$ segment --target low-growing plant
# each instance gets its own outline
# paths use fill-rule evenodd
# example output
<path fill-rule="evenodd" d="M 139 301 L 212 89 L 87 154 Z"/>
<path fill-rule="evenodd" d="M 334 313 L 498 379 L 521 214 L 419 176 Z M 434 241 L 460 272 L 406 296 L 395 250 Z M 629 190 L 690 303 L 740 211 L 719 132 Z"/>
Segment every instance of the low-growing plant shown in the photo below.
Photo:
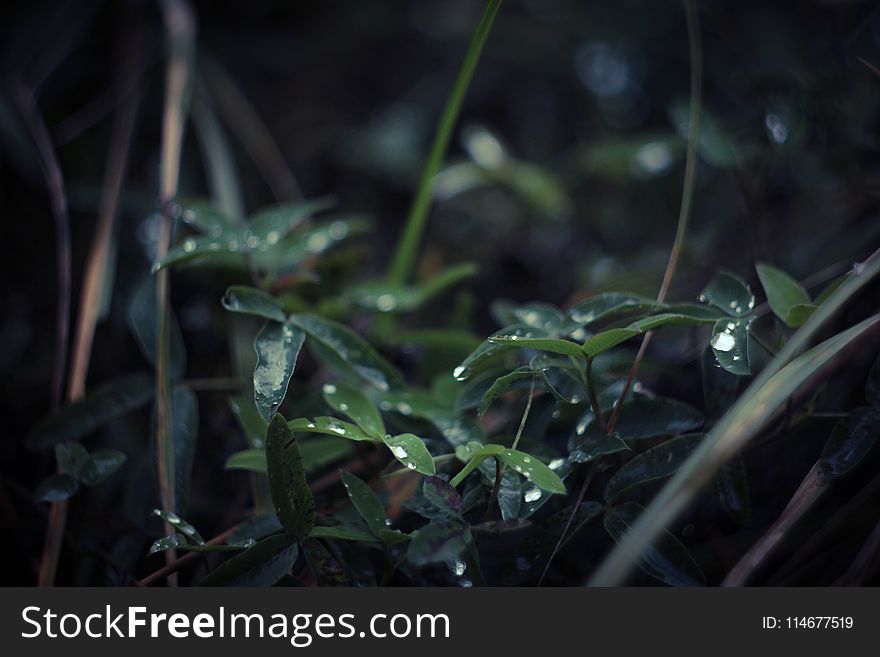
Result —
<path fill-rule="evenodd" d="M 129 327 L 155 374 L 131 373 L 95 387 L 48 417 L 26 440 L 31 449 L 54 453 L 57 470 L 36 486 L 34 497 L 56 505 L 46 544 L 58 545 L 66 500 L 112 476 L 127 458 L 119 449 L 88 449 L 81 443 L 98 429 L 142 406 L 153 403 L 152 453 L 158 497 L 146 562 L 155 567 L 140 583 L 173 582 L 201 554 L 210 567 L 185 581 L 205 585 L 425 585 L 622 584 L 637 566 L 647 577 L 672 586 L 746 582 L 779 541 L 761 539 L 738 565 L 723 570 L 711 555 L 695 552 L 676 523 L 697 496 L 717 506 L 727 523 L 747 525 L 754 513 L 743 449 L 752 441 L 783 434 L 827 413 L 820 385 L 855 353 L 867 356 L 880 316 L 846 317 L 846 327 L 830 323 L 880 273 L 880 254 L 874 253 L 843 275 L 807 288 L 779 267 L 759 262 L 754 272 L 718 270 L 696 297 L 666 300 L 688 232 L 700 143 L 701 59 L 696 2 L 685 2 L 690 34 L 692 78 L 684 186 L 678 226 L 665 274 L 652 298 L 626 289 L 601 291 L 562 309 L 549 303 L 496 300 L 489 310 L 499 329 L 484 338 L 447 320 L 452 313 L 429 312 L 430 324 L 411 321 L 479 273 L 476 263 L 449 263 L 413 277 L 429 209 L 462 104 L 501 2 L 488 1 L 442 115 L 404 229 L 382 275 L 371 278 L 333 256 L 372 231 L 370 217 L 339 212 L 332 197 L 281 203 L 242 216 L 233 188 L 206 200 L 179 195 L 178 176 L 190 90 L 203 82 L 193 62 L 193 20 L 184 2 L 168 0 L 164 9 L 170 38 L 156 257 L 151 276 L 138 285 L 128 310 Z M 192 381 L 187 380 L 186 349 L 169 299 L 175 277 L 203 277 L 205 271 L 230 284 L 212 306 L 223 309 L 232 343 L 252 343 L 253 357 L 240 356 L 230 369 L 254 366 L 245 386 L 232 383 L 228 408 L 239 424 L 241 450 L 222 456 L 230 487 L 246 472 L 251 500 L 249 516 L 207 541 L 190 514 L 193 464 L 212 447 L 210 434 L 195 442 L 200 413 Z M 866 403 L 839 418 L 804 485 L 810 503 L 792 501 L 775 527 L 784 534 L 833 481 L 847 476 L 873 449 L 880 433 L 880 365 L 877 360 L 866 383 Z M 224 174 L 222 147 L 203 150 L 212 179 L 236 187 Z M 644 377 L 649 341 L 662 371 Z M 46 551 L 45 584 L 52 581 L 59 552 Z M 700 359 L 700 381 L 684 363 Z"/>

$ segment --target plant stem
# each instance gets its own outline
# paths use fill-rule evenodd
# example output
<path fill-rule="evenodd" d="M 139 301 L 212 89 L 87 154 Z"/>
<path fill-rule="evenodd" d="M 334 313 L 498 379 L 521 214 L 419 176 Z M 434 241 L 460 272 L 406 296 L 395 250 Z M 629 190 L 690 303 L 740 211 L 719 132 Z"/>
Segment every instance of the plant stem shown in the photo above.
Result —
<path fill-rule="evenodd" d="M 679 215 L 673 244 L 656 301 L 661 304 L 665 299 L 679 260 L 687 232 L 694 190 L 701 110 L 702 80 L 702 51 L 699 27 L 699 18 L 695 0 L 685 0 L 685 8 L 691 64 L 691 90 L 686 161 Z M 634 381 L 654 333 L 650 331 L 644 335 L 618 400 L 613 409 L 607 424 L 603 420 L 592 380 L 591 359 L 587 366 L 588 390 L 598 426 L 609 435 L 614 431 L 626 398 Z M 586 478 L 563 531 L 550 557 L 539 581 L 539 586 L 546 575 L 555 556 L 566 538 L 566 534 L 582 502 L 596 467 L 597 459 Z"/>
<path fill-rule="evenodd" d="M 533 394 L 534 396 L 535 385 L 536 381 L 534 376 L 531 381 L 530 389 L 527 397 L 527 401 L 518 429 L 511 447 L 511 449 L 516 449 L 520 440 L 531 409 Z"/>
<path fill-rule="evenodd" d="M 455 82 L 440 118 L 430 151 L 419 181 L 415 197 L 409 210 L 403 234 L 394 253 L 388 272 L 389 282 L 398 285 L 404 284 L 412 271 L 421 239 L 425 228 L 433 190 L 434 180 L 441 166 L 448 149 L 453 129 L 456 123 L 467 91 L 500 4 L 502 0 L 489 0 L 474 33 Z"/>
<path fill-rule="evenodd" d="M 593 358 L 588 358 L 586 366 L 586 374 L 587 390 L 590 402 L 593 409 L 597 424 L 600 430 L 604 432 L 606 428 L 601 408 L 598 400 L 592 368 L 593 362 Z"/>
<path fill-rule="evenodd" d="M 686 160 L 679 216 L 672 248 L 657 297 L 657 302 L 661 303 L 665 300 L 679 261 L 687 233 L 694 193 L 698 145 L 700 136 L 700 122 L 702 106 L 702 50 L 700 34 L 699 15 L 695 0 L 685 0 L 685 9 L 691 66 L 691 92 L 689 114 Z M 620 415 L 623 403 L 634 381 L 651 340 L 653 333 L 649 331 L 643 338 L 635 359 L 617 403 L 608 422 L 608 433 L 613 432 Z"/>
<path fill-rule="evenodd" d="M 160 231 L 156 249 L 156 261 L 161 261 L 169 251 L 173 220 L 168 210 L 177 193 L 185 118 L 188 106 L 193 44 L 195 36 L 195 19 L 185 0 L 162 0 L 163 18 L 169 41 L 169 56 L 166 73 L 166 93 L 163 116 L 160 178 L 160 204 L 162 208 Z M 175 504 L 174 459 L 171 380 L 169 370 L 170 348 L 169 287 L 168 269 L 163 268 L 156 273 L 157 354 L 156 363 L 156 430 L 157 464 L 161 506 L 165 511 L 174 511 Z M 175 550 L 167 550 L 166 559 L 169 564 L 175 560 Z M 165 531 L 170 534 L 173 528 L 165 521 Z M 170 577 L 169 584 L 176 583 Z"/>

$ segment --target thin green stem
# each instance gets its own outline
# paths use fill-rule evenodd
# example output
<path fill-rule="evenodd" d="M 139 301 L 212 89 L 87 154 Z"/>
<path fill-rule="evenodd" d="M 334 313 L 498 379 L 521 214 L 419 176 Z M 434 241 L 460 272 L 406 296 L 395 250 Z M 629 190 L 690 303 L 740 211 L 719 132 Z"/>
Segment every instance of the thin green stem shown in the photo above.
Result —
<path fill-rule="evenodd" d="M 664 302 L 676 270 L 685 241 L 690 218 L 695 186 L 697 152 L 700 136 L 700 124 L 702 104 L 702 50 L 700 34 L 699 15 L 695 0 L 685 0 L 685 9 L 691 65 L 691 89 L 685 171 L 684 176 L 680 209 L 673 245 L 657 297 L 658 304 Z M 611 415 L 607 427 L 609 433 L 613 432 L 620 415 L 623 403 L 635 379 L 652 337 L 652 332 L 647 332 L 643 339 L 618 401 Z"/>
<path fill-rule="evenodd" d="M 464 99 L 492 25 L 502 0 L 489 0 L 477 26 L 453 87 L 440 118 L 431 148 L 420 179 L 414 199 L 409 210 L 403 234 L 397 246 L 388 271 L 389 282 L 399 285 L 405 283 L 413 268 L 422 236 L 424 232 L 433 191 L 434 180 L 441 166 L 448 149 L 454 127 L 457 121 Z"/>
<path fill-rule="evenodd" d="M 520 440 L 531 409 L 533 394 L 534 396 L 535 385 L 536 381 L 534 376 L 531 383 L 526 405 L 517 431 L 511 449 L 516 449 Z"/>
<path fill-rule="evenodd" d="M 593 358 L 588 358 L 586 366 L 586 382 L 589 399 L 595 415 L 597 425 L 601 431 L 605 431 L 606 427 L 600 405 L 598 399 L 592 368 L 593 362 Z"/>

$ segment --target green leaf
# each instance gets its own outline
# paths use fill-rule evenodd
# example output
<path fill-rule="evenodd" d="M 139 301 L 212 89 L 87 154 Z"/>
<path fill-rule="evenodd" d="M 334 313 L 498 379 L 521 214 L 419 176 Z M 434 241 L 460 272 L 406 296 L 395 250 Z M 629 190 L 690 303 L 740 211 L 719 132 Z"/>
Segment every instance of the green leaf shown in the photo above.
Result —
<path fill-rule="evenodd" d="M 741 455 L 737 455 L 723 465 L 714 480 L 716 494 L 722 507 L 737 522 L 743 526 L 750 522 L 751 515 L 750 500 L 747 475 L 744 462 Z"/>
<path fill-rule="evenodd" d="M 611 477 L 606 486 L 604 493 L 605 500 L 609 503 L 613 503 L 620 496 L 641 485 L 671 475 L 678 469 L 699 443 L 704 434 L 689 434 L 674 438 L 644 451 L 626 463 Z"/>
<path fill-rule="evenodd" d="M 663 398 L 637 398 L 623 404 L 618 422 L 615 428 L 621 439 L 625 441 L 646 439 L 692 432 L 702 426 L 704 418 L 700 411 L 684 403 L 675 400 Z"/>
<path fill-rule="evenodd" d="M 78 482 L 73 476 L 62 473 L 56 473 L 41 481 L 37 487 L 34 494 L 34 500 L 39 501 L 54 502 L 64 500 L 73 495 L 79 488 Z"/>
<path fill-rule="evenodd" d="M 75 479 L 79 479 L 79 474 L 83 466 L 89 459 L 89 453 L 80 443 L 73 441 L 66 442 L 55 444 L 55 454 L 57 463 L 63 473 L 69 475 Z"/>
<path fill-rule="evenodd" d="M 494 401 L 508 390 L 515 384 L 524 379 L 528 379 L 536 376 L 535 372 L 529 367 L 523 367 L 497 378 L 484 395 L 479 405 L 478 415 L 483 416 Z"/>
<path fill-rule="evenodd" d="M 542 489 L 552 493 L 564 494 L 566 490 L 564 484 L 557 474 L 537 458 L 519 450 L 505 449 L 498 454 L 501 460 L 535 485 Z"/>
<path fill-rule="evenodd" d="M 289 321 L 303 330 L 314 340 L 318 342 L 335 356 L 334 366 L 344 368 L 380 390 L 385 391 L 392 387 L 400 385 L 401 381 L 400 374 L 371 347 L 367 342 L 344 325 L 312 315 L 298 314 L 290 317 Z"/>
<path fill-rule="evenodd" d="M 831 481 L 845 475 L 854 469 L 874 447 L 880 436 L 880 407 L 874 406 L 869 408 L 856 408 L 836 425 L 824 447 L 819 460 L 819 473 L 824 481 Z"/>
<path fill-rule="evenodd" d="M 741 317 L 750 313 L 755 305 L 755 299 L 747 283 L 733 273 L 721 270 L 717 272 L 700 296 L 700 302 L 705 301 L 734 317 Z"/>
<path fill-rule="evenodd" d="M 565 318 L 563 314 L 559 309 L 552 305 L 538 302 L 520 305 L 506 301 L 494 301 L 490 309 L 493 316 L 503 325 L 521 325 L 541 331 L 549 335 L 558 335 Z"/>
<path fill-rule="evenodd" d="M 180 200 L 181 210 L 180 218 L 188 225 L 209 237 L 218 237 L 227 233 L 235 233 L 239 227 L 238 222 L 222 212 L 209 201 L 195 200 Z"/>
<path fill-rule="evenodd" d="M 148 556 L 180 546 L 184 542 L 176 532 L 174 532 L 169 535 L 155 540 L 151 545 L 148 552 Z"/>
<path fill-rule="evenodd" d="M 795 327 L 799 326 L 808 318 L 811 311 L 806 311 L 804 307 L 812 307 L 810 296 L 800 283 L 782 270 L 764 263 L 758 263 L 756 267 L 758 275 L 765 292 L 769 306 L 775 315 L 781 320 L 790 326 Z M 797 305 L 800 309 L 794 310 Z"/>
<path fill-rule="evenodd" d="M 258 333 L 254 341 L 254 346 L 257 356 L 257 361 L 254 371 L 254 398 L 257 409 L 264 420 L 269 421 L 284 399 L 289 383 L 294 371 L 298 355 L 305 339 L 305 334 L 296 327 L 286 323 L 267 322 Z"/>
<path fill-rule="evenodd" d="M 377 542 L 378 538 L 371 534 L 357 529 L 343 526 L 317 526 L 312 529 L 310 535 L 306 538 L 317 539 L 333 539 L 351 541 Z"/>
<path fill-rule="evenodd" d="M 591 297 L 573 306 L 568 312 L 568 316 L 572 322 L 580 326 L 586 326 L 609 316 L 622 313 L 631 313 L 647 311 L 652 311 L 663 306 L 655 301 L 646 297 L 634 294 L 617 292 L 608 292 Z"/>
<path fill-rule="evenodd" d="M 752 317 L 742 319 L 724 319 L 718 320 L 713 328 L 713 333 L 709 343 L 717 361 L 726 371 L 739 376 L 749 375 L 751 371 L 748 348 L 748 335 Z"/>
<path fill-rule="evenodd" d="M 477 267 L 471 263 L 463 263 L 445 268 L 433 274 L 424 282 L 411 286 L 394 286 L 385 279 L 364 283 L 357 286 L 350 293 L 356 305 L 381 312 L 410 312 L 419 308 L 435 297 L 465 278 L 473 276 L 477 271 Z"/>
<path fill-rule="evenodd" d="M 435 475 L 435 467 L 433 458 L 419 437 L 411 433 L 405 433 L 395 436 L 387 435 L 383 437 L 383 441 L 389 448 L 396 459 L 410 469 L 426 475 Z"/>
<path fill-rule="evenodd" d="M 582 349 L 587 358 L 593 358 L 602 353 L 620 344 L 641 333 L 640 329 L 628 328 L 616 328 L 598 333 L 588 339 L 584 344 Z"/>
<path fill-rule="evenodd" d="M 245 286 L 232 286 L 227 289 L 221 303 L 225 309 L 233 312 L 252 315 L 279 322 L 285 322 L 286 316 L 279 302 L 269 294 L 256 288 Z"/>
<path fill-rule="evenodd" d="M 425 526 L 413 533 L 407 552 L 407 558 L 414 565 L 419 566 L 431 563 L 445 562 L 459 557 L 471 543 L 473 539 L 470 529 L 463 521 L 447 517 L 440 517 L 434 519 Z"/>
<path fill-rule="evenodd" d="M 176 532 L 180 533 L 193 542 L 199 545 L 205 545 L 206 542 L 194 526 L 180 517 L 176 513 L 159 509 L 154 509 L 153 515 L 160 518 L 166 523 L 174 528 Z"/>
<path fill-rule="evenodd" d="M 263 587 L 272 586 L 290 571 L 298 556 L 298 545 L 292 537 L 282 534 L 277 534 L 265 538 L 243 552 L 225 562 L 202 580 L 199 586 L 220 586 Z"/>
<path fill-rule="evenodd" d="M 787 324 L 792 327 L 801 327 L 817 309 L 817 305 L 811 304 L 797 304 L 792 306 L 787 316 Z"/>
<path fill-rule="evenodd" d="M 246 399 L 242 397 L 235 397 L 228 400 L 231 411 L 236 418 L 247 442 L 253 448 L 264 448 L 267 427 L 267 423 L 259 413 L 252 399 Z"/>
<path fill-rule="evenodd" d="M 152 271 L 154 272 L 177 265 L 188 264 L 223 266 L 233 269 L 245 269 L 247 265 L 247 251 L 238 236 L 233 234 L 226 234 L 220 238 L 206 237 L 187 237 L 179 244 L 171 248 L 165 258 L 153 264 Z"/>
<path fill-rule="evenodd" d="M 591 426 L 584 436 L 576 442 L 570 456 L 571 461 L 578 463 L 590 462 L 600 456 L 617 453 L 631 449 L 620 437 L 617 431 L 610 435 Z"/>
<path fill-rule="evenodd" d="M 464 417 L 453 409 L 443 405 L 432 394 L 421 391 L 411 390 L 397 393 L 389 393 L 381 396 L 380 407 L 384 410 L 394 412 L 409 417 L 422 419 L 434 425 L 442 434 L 449 444 L 457 446 L 473 440 L 480 442 L 484 439 L 484 434 L 479 425 L 470 418 Z"/>
<path fill-rule="evenodd" d="M 358 513 L 365 522 L 371 533 L 378 538 L 383 531 L 387 529 L 387 517 L 385 507 L 371 488 L 358 477 L 346 471 L 342 471 L 341 476 L 348 496 Z"/>
<path fill-rule="evenodd" d="M 566 340 L 550 338 L 536 338 L 520 337 L 514 333 L 509 335 L 494 335 L 488 339 L 493 344 L 505 345 L 520 348 L 541 350 L 576 357 L 583 357 L 583 352 L 580 346 L 576 343 Z"/>
<path fill-rule="evenodd" d="M 456 487 L 488 458 L 499 455 L 506 449 L 503 445 L 491 444 L 482 446 L 475 450 L 470 450 L 467 445 L 462 445 L 456 448 L 456 455 L 462 460 L 466 462 L 464 468 L 450 481 L 450 485 Z"/>
<path fill-rule="evenodd" d="M 287 423 L 279 413 L 271 419 L 267 433 L 266 445 L 267 465 L 270 491 L 277 516 L 288 535 L 297 540 L 308 535 L 314 525 L 315 519 L 315 502 L 307 482 L 298 443 Z"/>
<path fill-rule="evenodd" d="M 83 398 L 64 407 L 36 427 L 26 440 L 28 447 L 35 449 L 49 449 L 59 442 L 78 440 L 91 434 L 111 421 L 146 404 L 154 395 L 154 388 L 152 375 L 138 373 L 123 376 L 100 385 L 92 390 Z"/>
<path fill-rule="evenodd" d="M 307 219 L 313 215 L 334 205 L 333 199 L 327 198 L 320 198 L 314 200 L 290 204 L 279 205 L 260 209 L 249 217 L 248 226 L 245 237 L 246 244 L 249 248 L 256 249 L 266 246 L 273 246 Z"/>
<path fill-rule="evenodd" d="M 697 586 L 706 585 L 703 573 L 686 548 L 667 530 L 638 559 L 639 566 L 649 575 L 671 586 Z M 606 509 L 604 525 L 608 533 L 616 543 L 620 544 L 623 538 L 629 531 L 644 508 L 634 503 L 626 503 Z"/>
<path fill-rule="evenodd" d="M 367 434 L 378 439 L 382 439 L 386 433 L 385 426 L 380 413 L 369 399 L 358 389 L 346 383 L 340 382 L 324 384 L 322 390 L 325 402 L 335 410 L 346 415 L 351 419 Z"/>
<path fill-rule="evenodd" d="M 653 500 L 647 512 L 640 517 L 635 528 L 620 546 L 611 553 L 590 580 L 591 584 L 608 586 L 618 583 L 628 571 L 634 555 L 639 554 L 662 532 L 664 525 L 676 517 L 721 465 L 760 432 L 791 396 L 830 364 L 835 363 L 846 348 L 856 344 L 880 325 L 880 315 L 873 316 L 819 344 L 798 356 L 809 340 L 831 315 L 880 272 L 880 259 L 867 263 L 824 304 L 805 325 L 792 336 L 783 348 L 754 380 L 746 391 L 713 427 L 702 444 Z"/>
<path fill-rule="evenodd" d="M 250 448 L 232 454 L 226 461 L 224 468 L 227 470 L 243 470 L 261 473 L 267 473 L 267 467 L 266 453 L 264 448 Z"/>
<path fill-rule="evenodd" d="M 103 482 L 124 464 L 126 460 L 126 455 L 118 450 L 112 449 L 100 449 L 91 453 L 88 460 L 83 466 L 79 474 L 80 481 L 87 486 L 93 487 Z"/>
<path fill-rule="evenodd" d="M 129 303 L 128 314 L 128 326 L 142 353 L 149 363 L 156 367 L 157 327 L 155 277 L 147 277 L 138 286 L 133 293 Z M 182 333 L 174 313 L 169 310 L 169 355 L 168 370 L 172 380 L 177 380 L 184 374 L 186 367 L 186 353 Z"/>
<path fill-rule="evenodd" d="M 501 353 L 513 347 L 511 338 L 515 336 L 519 339 L 546 338 L 551 336 L 540 330 L 529 327 L 523 324 L 514 324 L 501 329 L 482 343 L 463 361 L 453 370 L 453 377 L 459 381 L 463 381 L 470 377 L 477 369 Z M 494 342 L 494 338 L 505 338 L 504 342 Z"/>
<path fill-rule="evenodd" d="M 348 440 L 372 442 L 376 440 L 359 427 L 353 424 L 334 417 L 326 416 L 319 416 L 312 421 L 305 418 L 299 418 L 290 422 L 289 425 L 293 431 L 304 433 L 316 433 L 343 438 Z"/>

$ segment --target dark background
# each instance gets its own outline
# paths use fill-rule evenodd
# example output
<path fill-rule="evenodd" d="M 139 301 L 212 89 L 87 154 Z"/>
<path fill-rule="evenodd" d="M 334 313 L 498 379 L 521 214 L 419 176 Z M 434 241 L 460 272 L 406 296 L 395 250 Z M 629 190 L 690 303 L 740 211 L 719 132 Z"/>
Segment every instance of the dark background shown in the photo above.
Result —
<path fill-rule="evenodd" d="M 683 6 L 670 1 L 505 0 L 469 91 L 447 163 L 467 162 L 498 141 L 511 159 L 528 165 L 524 180 L 504 181 L 453 194 L 433 205 L 421 267 L 468 260 L 480 263 L 479 276 L 410 321 L 417 327 L 459 312 L 479 336 L 495 330 L 487 308 L 492 299 L 539 300 L 563 306 L 600 290 L 621 289 L 655 295 L 671 244 L 680 201 L 684 154 L 681 112 L 689 97 L 689 58 Z M 126 326 L 127 299 L 151 265 L 151 216 L 156 210 L 164 71 L 164 38 L 157 5 L 146 2 L 6 2 L 0 32 L 0 106 L 2 241 L 0 365 L 3 404 L 0 449 L 0 521 L 4 537 L 3 583 L 31 584 L 42 541 L 47 506 L 31 503 L 32 488 L 53 468 L 50 460 L 24 450 L 20 441 L 49 410 L 57 282 L 52 214 L 34 146 L 11 98 L 15 83 L 37 90 L 37 104 L 57 149 L 71 211 L 74 308 L 92 235 L 110 135 L 114 97 L 138 83 L 142 97 L 116 231 L 118 254 L 109 312 L 98 328 L 89 379 L 91 385 L 127 371 L 149 369 Z M 758 259 L 774 263 L 801 279 L 820 273 L 817 283 L 844 272 L 875 249 L 880 237 L 878 214 L 880 77 L 880 13 L 872 1 L 702 1 L 700 5 L 704 66 L 704 129 L 691 230 L 670 298 L 692 301 L 717 267 L 730 267 L 758 287 L 753 265 Z M 403 222 L 435 124 L 483 5 L 475 0 L 238 2 L 197 2 L 199 58 L 217 61 L 262 118 L 306 197 L 334 195 L 341 210 L 371 214 L 376 229 L 339 255 L 345 267 L 381 274 Z M 140 556 L 154 537 L 139 520 L 155 505 L 151 469 L 132 456 L 124 474 L 72 504 L 69 541 L 58 580 L 63 583 L 124 583 L 122 572 L 150 572 L 157 564 Z M 714 525 L 697 529 L 700 544 L 716 550 L 722 536 L 733 560 L 779 513 L 827 437 L 829 423 L 806 429 L 798 440 L 766 441 L 747 453 L 756 503 L 753 524 L 745 529 Z M 244 445 L 221 393 L 200 392 L 200 444 L 193 484 L 192 518 L 207 536 L 229 525 L 249 504 L 244 480 L 222 472 L 224 458 Z M 232 376 L 219 299 L 229 279 L 208 273 L 173 274 L 173 302 L 184 332 L 192 378 Z M 780 575 L 784 583 L 826 584 L 846 564 L 876 521 L 876 510 L 864 502 L 849 507 L 832 537 Z M 116 422 L 91 443 L 113 445 L 135 455 L 148 449 L 147 411 Z M 230 137 L 248 212 L 278 200 L 234 136 Z M 195 130 L 188 126 L 183 153 L 181 192 L 205 196 L 208 190 Z M 874 354 L 865 354 L 840 376 L 830 403 L 846 410 L 861 403 L 860 390 Z M 676 355 L 666 393 L 690 401 L 699 400 L 699 364 Z M 863 471 L 828 504 L 832 511 L 857 494 L 872 477 Z M 135 48 L 140 54 L 142 74 L 119 81 L 119 67 Z M 854 316 L 877 305 L 874 289 L 851 311 Z M 701 526 L 699 509 L 683 525 L 685 533 Z M 807 533 L 827 520 L 820 507 Z"/>

